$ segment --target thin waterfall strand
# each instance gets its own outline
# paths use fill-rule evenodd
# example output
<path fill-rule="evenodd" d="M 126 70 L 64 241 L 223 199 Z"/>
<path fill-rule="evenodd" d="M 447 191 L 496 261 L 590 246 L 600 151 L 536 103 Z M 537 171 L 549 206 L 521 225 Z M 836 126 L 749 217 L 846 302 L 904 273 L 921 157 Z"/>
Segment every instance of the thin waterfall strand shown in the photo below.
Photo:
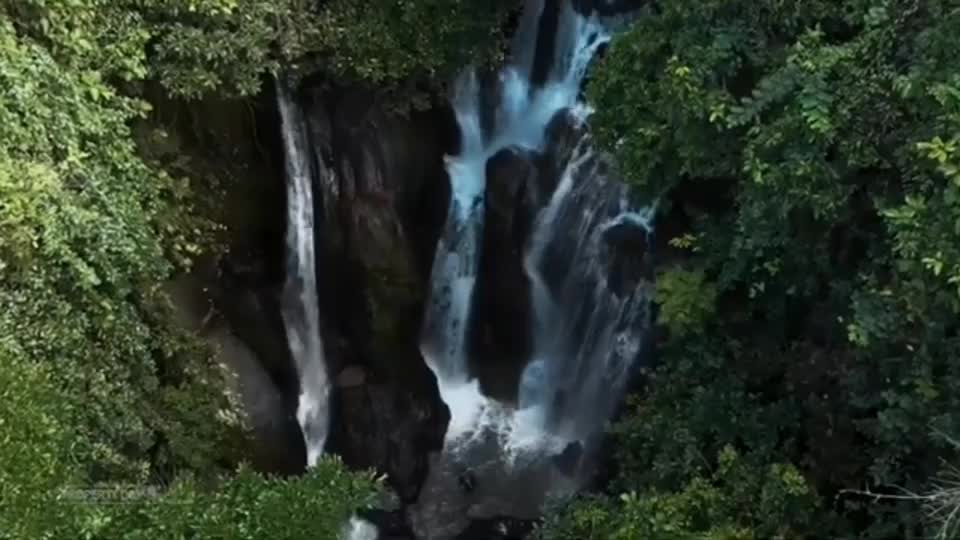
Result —
<path fill-rule="evenodd" d="M 300 391 L 296 416 L 301 427 L 306 445 L 308 467 L 314 466 L 322 454 L 329 428 L 329 412 L 330 384 L 326 368 L 320 330 L 316 275 L 312 178 L 306 130 L 302 114 L 283 83 L 277 82 L 277 88 L 285 155 L 288 208 L 286 275 L 282 306 L 282 313 L 291 352 L 299 377 Z"/>

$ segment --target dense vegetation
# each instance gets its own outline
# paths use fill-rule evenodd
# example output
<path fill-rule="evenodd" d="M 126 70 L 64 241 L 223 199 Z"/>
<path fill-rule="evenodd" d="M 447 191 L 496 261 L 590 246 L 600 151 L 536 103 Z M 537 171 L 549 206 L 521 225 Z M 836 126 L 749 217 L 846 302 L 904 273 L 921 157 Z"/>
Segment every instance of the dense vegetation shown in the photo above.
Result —
<path fill-rule="evenodd" d="M 619 473 L 606 494 L 580 500 L 551 517 L 542 533 L 545 539 L 758 539 L 841 538 L 884 539 L 955 538 L 960 529 L 941 529 L 943 522 L 925 522 L 922 502 L 905 496 L 934 489 L 934 479 L 958 459 L 948 437 L 960 435 L 960 335 L 960 60 L 955 47 L 960 28 L 960 6 L 948 0 L 672 0 L 646 12 L 629 32 L 615 40 L 589 88 L 597 111 L 593 121 L 600 140 L 617 155 L 623 171 L 644 196 L 660 199 L 661 230 L 671 245 L 659 271 L 658 298 L 666 334 L 647 391 L 633 399 L 631 412 L 614 427 Z"/>
<path fill-rule="evenodd" d="M 170 486 L 156 483 L 100 484 L 93 488 L 78 461 L 84 457 L 72 453 L 76 447 L 91 440 L 66 423 L 63 408 L 73 406 L 61 394 L 54 365 L 34 362 L 6 349 L 0 349 L 0 427 L 0 484 L 4 488 L 0 510 L 0 538 L 13 540 L 28 539 L 141 539 L 224 538 L 251 540 L 270 537 L 335 539 L 340 526 L 355 509 L 370 505 L 376 492 L 375 480 L 366 474 L 348 473 L 336 459 L 325 460 L 303 477 L 292 479 L 268 478 L 245 469 L 211 490 L 198 475 L 180 475 Z M 95 396 L 85 403 L 98 405 Z"/>
<path fill-rule="evenodd" d="M 665 336 L 645 390 L 614 428 L 617 474 L 605 491 L 575 500 L 549 515 L 540 534 L 545 539 L 916 539 L 960 534 L 924 517 L 922 503 L 902 494 L 927 492 L 958 457 L 949 437 L 960 437 L 960 363 L 960 55 L 960 7 L 952 0 L 671 0 L 650 8 L 612 45 L 591 83 L 595 131 L 641 196 L 656 199 L 670 250 L 661 256 L 657 295 Z M 154 161 L 130 127 L 150 113 L 145 88 L 159 86 L 167 96 L 190 99 L 257 94 L 267 74 L 322 75 L 325 80 L 375 89 L 406 104 L 424 103 L 464 64 L 497 57 L 501 22 L 514 2 L 299 0 L 0 0 L 0 538 L 332 538 L 347 515 L 372 501 L 378 483 L 368 474 L 347 472 L 332 458 L 296 480 L 265 477 L 243 468 L 245 428 L 210 349 L 175 323 L 161 285 L 219 246 L 223 227 L 195 209 L 206 186 L 201 179 Z M 134 485 L 134 497 L 122 505 L 82 504 L 69 489 Z"/>
<path fill-rule="evenodd" d="M 377 484 L 368 474 L 348 473 L 330 459 L 301 479 L 281 480 L 235 469 L 244 459 L 245 428 L 210 349 L 176 323 L 161 286 L 204 253 L 217 249 L 220 226 L 193 210 L 204 185 L 188 175 L 174 175 L 147 157 L 130 127 L 150 111 L 144 89 L 159 82 L 167 95 L 188 98 L 246 95 L 258 92 L 266 74 L 289 71 L 293 76 L 318 71 L 343 82 L 395 91 L 410 99 L 461 66 L 468 58 L 492 58 L 498 49 L 498 25 L 504 12 L 457 1 L 366 3 L 338 0 L 321 4 L 299 0 L 0 0 L 0 453 L 0 538 L 174 538 L 197 537 L 262 538 L 332 538 L 350 512 L 369 503 Z M 81 505 L 67 490 L 122 485 L 153 495 L 120 505 Z"/>

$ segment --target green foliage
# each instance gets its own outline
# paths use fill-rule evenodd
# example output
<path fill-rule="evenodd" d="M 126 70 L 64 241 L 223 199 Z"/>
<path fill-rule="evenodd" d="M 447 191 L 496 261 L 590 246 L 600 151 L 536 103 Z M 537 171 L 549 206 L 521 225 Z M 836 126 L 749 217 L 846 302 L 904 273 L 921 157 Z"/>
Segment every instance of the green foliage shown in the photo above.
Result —
<path fill-rule="evenodd" d="M 503 0 L 481 3 L 446 0 L 379 2 L 292 0 L 80 0 L 62 3 L 45 0 L 2 0 L 0 7 L 17 25 L 18 30 L 49 47 L 53 56 L 73 69 L 94 69 L 106 77 L 115 76 L 125 81 L 138 81 L 148 76 L 158 79 L 175 95 L 195 97 L 217 93 L 252 95 L 259 90 L 263 74 L 287 71 L 306 76 L 318 71 L 341 84 L 365 85 L 382 90 L 403 90 L 406 97 L 414 97 L 418 90 L 437 90 L 466 64 L 493 59 L 502 44 L 499 28 L 514 3 Z"/>
<path fill-rule="evenodd" d="M 165 491 L 142 483 L 123 488 L 102 484 L 93 489 L 85 481 L 74 450 L 85 442 L 84 434 L 69 424 L 71 400 L 56 392 L 56 379 L 46 365 L 23 360 L 23 355 L 3 341 L 0 345 L 0 481 L 0 539 L 86 538 L 91 540 L 212 538 L 251 539 L 270 537 L 297 539 L 337 539 L 340 528 L 355 510 L 372 504 L 379 488 L 378 481 L 369 473 L 349 473 L 337 458 L 324 458 L 304 476 L 290 479 L 265 477 L 242 467 L 236 476 L 212 488 L 184 476 Z"/>
<path fill-rule="evenodd" d="M 26 362 L 14 343 L 0 335 L 0 487 L 0 538 L 42 538 L 45 530 L 60 528 L 68 517 L 56 503 L 59 487 L 77 480 L 76 471 L 71 470 L 71 454 L 74 444 L 62 420 L 64 413 L 62 401 L 58 399 L 54 378 L 50 372 L 50 366 Z"/>
<path fill-rule="evenodd" d="M 169 321 L 166 301 L 157 291 L 162 282 L 200 250 L 200 241 L 210 224 L 191 215 L 189 185 L 147 165 L 137 156 L 126 122 L 144 112 L 143 103 L 123 97 L 106 84 L 100 73 L 59 62 L 48 49 L 31 39 L 19 37 L 9 20 L 0 24 L 0 210 L 0 331 L 26 359 L 58 366 L 51 374 L 70 401 L 67 407 L 92 444 L 77 450 L 76 459 L 88 464 L 93 477 L 132 479 L 178 467 L 206 465 L 231 427 L 211 421 L 229 407 L 221 392 L 222 380 L 207 351 L 199 349 Z"/>
<path fill-rule="evenodd" d="M 750 540 L 803 538 L 794 531 L 808 527 L 816 499 L 802 475 L 791 465 L 774 464 L 763 468 L 747 465 L 730 446 L 726 446 L 717 457 L 715 470 L 708 476 L 695 476 L 677 492 L 662 492 L 648 488 L 643 493 L 627 492 L 615 498 L 585 498 L 574 501 L 549 514 L 547 520 L 538 532 L 541 540 L 574 540 L 593 539 L 616 540 Z"/>
<path fill-rule="evenodd" d="M 366 81 L 383 86 L 395 85 L 411 77 L 421 83 L 434 84 L 450 81 L 465 65 L 492 59 L 500 44 L 498 30 L 509 10 L 516 7 L 516 3 L 503 0 L 477 3 L 458 0 L 431 0 L 388 2 L 357 2 L 353 0 L 333 0 L 327 3 L 319 15 L 318 42 L 313 48 L 329 58 L 324 65 L 336 75 L 350 81 Z"/>
<path fill-rule="evenodd" d="M 783 459 L 786 455 L 779 427 L 795 424 L 801 420 L 802 408 L 798 403 L 785 399 L 771 400 L 747 387 L 739 370 L 749 367 L 748 351 L 740 351 L 740 359 L 717 354 L 721 347 L 704 345 L 686 345 L 682 350 L 665 349 L 664 354 L 677 361 L 656 371 L 651 376 L 649 394 L 633 398 L 634 411 L 614 426 L 613 431 L 620 443 L 617 457 L 625 470 L 613 487 L 626 491 L 649 485 L 665 488 L 683 484 L 690 478 L 707 474 L 713 465 L 708 457 L 717 455 L 728 446 L 741 447 L 741 453 L 757 467 Z"/>
<path fill-rule="evenodd" d="M 588 89 L 597 110 L 593 120 L 599 140 L 617 155 L 624 171 L 640 192 L 663 199 L 661 218 L 691 225 L 670 243 L 691 250 L 679 268 L 662 271 L 657 296 L 669 334 L 647 392 L 635 400 L 633 411 L 614 430 L 620 441 L 618 492 L 683 494 L 717 467 L 712 457 L 729 445 L 757 472 L 779 465 L 800 471 L 810 488 L 832 504 L 808 505 L 809 521 L 790 521 L 788 537 L 902 539 L 934 534 L 921 525 L 918 505 L 903 501 L 864 499 L 842 490 L 923 491 L 930 478 L 956 452 L 930 433 L 960 433 L 960 401 L 951 389 L 960 384 L 958 317 L 960 310 L 960 214 L 957 172 L 960 168 L 960 58 L 950 44 L 960 30 L 960 14 L 955 3 L 943 0 L 746 1 L 678 0 L 646 11 L 629 31 L 615 39 Z M 719 500 L 712 503 L 725 518 L 716 521 L 771 539 L 782 532 L 752 529 L 757 522 Z M 759 522 L 781 519 L 776 508 Z M 763 508 L 755 500 L 743 501 L 748 507 Z M 709 198 L 688 197 L 702 189 Z"/>
<path fill-rule="evenodd" d="M 379 486 L 371 474 L 349 473 L 337 459 L 328 457 L 323 459 L 304 476 L 290 479 L 264 477 L 247 469 L 242 469 L 228 481 L 214 490 L 206 489 L 189 480 L 180 480 L 159 497 L 143 497 L 118 505 L 87 508 L 73 524 L 75 536 L 100 540 L 207 538 L 227 538 L 241 540 L 268 538 L 338 540 L 340 530 L 355 510 L 372 505 Z"/>
<path fill-rule="evenodd" d="M 715 306 L 716 292 L 712 284 L 706 283 L 702 269 L 692 270 L 672 269 L 658 274 L 656 284 L 656 301 L 662 306 L 659 315 L 660 321 L 676 334 L 683 334 L 690 331 L 697 331 L 702 328 L 712 314 Z"/>
<path fill-rule="evenodd" d="M 0 539 L 84 538 L 89 540 L 213 538 L 256 539 L 268 537 L 336 540 L 343 525 L 355 510 L 372 505 L 380 487 L 372 473 L 349 473 L 337 458 L 325 457 L 304 476 L 288 479 L 263 476 L 244 468 L 228 480 L 211 485 L 186 473 L 168 488 L 136 482 L 123 485 L 91 484 L 85 472 L 84 449 L 92 441 L 83 426 L 71 424 L 77 406 L 72 397 L 58 391 L 58 379 L 51 364 L 31 362 L 10 339 L 0 340 L 0 504 Z"/>

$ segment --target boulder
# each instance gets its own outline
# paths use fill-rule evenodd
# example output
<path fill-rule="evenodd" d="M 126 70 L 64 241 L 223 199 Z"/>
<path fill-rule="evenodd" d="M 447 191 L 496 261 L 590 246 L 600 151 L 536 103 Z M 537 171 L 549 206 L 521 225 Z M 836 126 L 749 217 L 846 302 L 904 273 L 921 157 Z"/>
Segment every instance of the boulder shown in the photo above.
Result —
<path fill-rule="evenodd" d="M 622 221 L 604 231 L 600 258 L 604 263 L 607 270 L 607 282 L 612 292 L 618 296 L 623 296 L 629 294 L 643 281 L 653 282 L 653 266 L 649 246 L 650 233 L 641 225 L 627 221 Z"/>
<path fill-rule="evenodd" d="M 485 393 L 504 401 L 514 401 L 519 373 L 531 350 L 530 322 L 531 318 L 529 281 L 524 270 L 525 244 L 540 204 L 536 186 L 539 176 L 536 166 L 536 154 L 513 148 L 499 151 L 487 163 L 487 186 L 485 202 L 485 222 L 480 259 L 480 269 L 475 289 L 470 340 L 471 357 L 483 359 L 470 368 L 478 375 Z"/>
<path fill-rule="evenodd" d="M 475 437 L 472 443 L 464 446 L 449 441 L 445 452 L 430 455 L 430 471 L 417 504 L 407 506 L 409 524 L 419 540 L 436 540 L 516 538 L 525 527 L 539 518 L 547 497 L 565 497 L 574 493 L 582 481 L 568 474 L 569 462 L 579 459 L 577 448 L 554 449 L 549 447 L 505 450 L 501 445 L 503 434 L 491 429 L 486 429 Z"/>
<path fill-rule="evenodd" d="M 537 161 L 537 166 L 540 171 L 537 184 L 538 196 L 542 199 L 548 199 L 554 191 L 562 178 L 566 167 L 571 161 L 578 144 L 584 139 L 584 133 L 588 127 L 572 111 L 564 110 L 556 113 L 547 125 L 545 135 L 546 144 L 544 152 L 540 155 Z"/>
<path fill-rule="evenodd" d="M 427 472 L 427 455 L 438 443 L 430 438 L 433 432 L 444 429 L 448 420 L 445 409 L 439 410 L 428 400 L 419 398 L 411 392 L 405 391 L 394 384 L 360 384 L 341 388 L 335 394 L 334 409 L 337 421 L 331 439 L 332 444 L 348 465 L 358 468 L 374 468 L 386 474 L 388 482 L 403 502 L 412 502 L 418 497 L 421 483 Z"/>
<path fill-rule="evenodd" d="M 362 367 L 356 366 L 348 366 L 342 370 L 337 376 L 335 380 L 336 387 L 345 388 L 352 388 L 365 384 L 366 375 Z"/>

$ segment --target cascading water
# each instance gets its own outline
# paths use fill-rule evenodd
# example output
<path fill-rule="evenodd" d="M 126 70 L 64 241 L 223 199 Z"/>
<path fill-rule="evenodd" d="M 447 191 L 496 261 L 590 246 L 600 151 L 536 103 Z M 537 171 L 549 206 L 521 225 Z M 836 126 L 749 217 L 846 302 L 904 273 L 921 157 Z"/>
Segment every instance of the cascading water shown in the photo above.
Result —
<path fill-rule="evenodd" d="M 431 280 L 430 302 L 425 318 L 424 340 L 422 346 L 425 358 L 437 377 L 442 391 L 452 389 L 467 383 L 468 379 L 465 344 L 470 305 L 477 272 L 477 250 L 482 232 L 482 203 L 486 154 L 482 141 L 479 117 L 478 93 L 476 76 L 471 72 L 458 80 L 453 102 L 461 132 L 462 148 L 459 156 L 445 158 L 451 185 L 451 200 L 444 232 L 438 244 Z"/>
<path fill-rule="evenodd" d="M 418 537 L 433 540 L 454 538 L 466 525 L 466 516 L 476 519 L 507 515 L 536 517 L 547 494 L 562 496 L 575 491 L 590 472 L 585 456 L 622 394 L 650 324 L 651 279 L 647 254 L 651 211 L 632 204 L 607 157 L 593 150 L 586 123 L 591 110 L 580 98 L 580 90 L 590 62 L 626 17 L 601 18 L 595 9 L 580 14 L 587 0 L 528 0 L 507 63 L 493 88 L 481 85 L 472 70 L 458 79 L 452 101 L 462 136 L 460 154 L 446 159 L 451 186 L 451 202 L 446 225 L 437 249 L 421 347 L 451 414 L 443 453 L 434 457 L 418 503 L 408 514 Z M 467 341 L 473 289 L 478 277 L 485 213 L 486 167 L 491 157 L 510 147 L 513 155 L 529 157 L 536 172 L 525 188 L 532 204 L 549 197 L 534 219 L 522 263 L 530 288 L 532 354 L 520 378 L 516 408 L 484 396 L 469 369 Z"/>
<path fill-rule="evenodd" d="M 520 407 L 546 431 L 567 440 L 583 440 L 595 435 L 615 406 L 629 377 L 629 370 L 640 353 L 649 323 L 650 281 L 637 276 L 615 259 L 617 250 L 627 243 L 632 251 L 645 252 L 649 243 L 651 208 L 639 208 L 629 202 L 626 187 L 604 170 L 603 161 L 590 149 L 588 136 L 583 136 L 549 203 L 538 217 L 524 263 L 532 288 L 534 356 L 522 375 L 519 395 Z"/>
<path fill-rule="evenodd" d="M 558 112 L 577 108 L 580 85 L 597 50 L 609 40 L 609 34 L 597 18 L 576 13 L 569 2 L 563 2 L 560 15 L 560 28 L 548 74 L 543 85 L 535 86 L 532 82 L 540 19 L 544 7 L 543 0 L 529 0 L 513 45 L 512 62 L 501 71 L 496 92 L 499 101 L 492 125 L 484 132 L 481 128 L 480 88 L 474 70 L 469 70 L 458 79 L 452 100 L 461 134 L 460 154 L 446 159 L 451 188 L 451 201 L 445 228 L 438 245 L 431 278 L 432 286 L 425 321 L 422 348 L 425 358 L 437 377 L 441 396 L 452 411 L 447 440 L 458 438 L 469 432 L 477 433 L 479 424 L 505 422 L 503 409 L 482 395 L 468 370 L 466 343 L 473 289 L 477 277 L 480 240 L 483 233 L 483 206 L 487 160 L 503 148 L 517 147 L 533 151 L 542 150 L 547 125 Z"/>
<path fill-rule="evenodd" d="M 286 275 L 282 306 L 282 313 L 290 349 L 299 376 L 300 390 L 297 411 L 297 418 L 302 430 L 307 450 L 307 465 L 312 468 L 322 454 L 329 427 L 329 414 L 330 384 L 326 368 L 320 331 L 315 259 L 314 218 L 311 165 L 306 129 L 301 112 L 284 84 L 278 81 L 277 90 L 285 157 L 288 207 Z"/>

